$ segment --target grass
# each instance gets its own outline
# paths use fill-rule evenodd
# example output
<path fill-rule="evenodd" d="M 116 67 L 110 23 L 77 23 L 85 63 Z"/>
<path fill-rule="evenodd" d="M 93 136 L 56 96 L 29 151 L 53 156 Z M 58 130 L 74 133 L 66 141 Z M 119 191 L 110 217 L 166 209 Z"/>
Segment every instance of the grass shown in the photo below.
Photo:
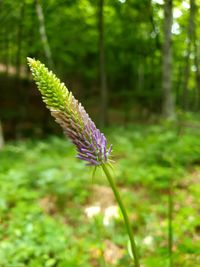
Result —
<path fill-rule="evenodd" d="M 130 266 L 130 256 L 128 252 L 128 238 L 125 231 L 121 214 L 116 209 L 114 200 L 105 178 L 100 171 L 97 172 L 93 182 L 91 177 L 92 169 L 87 167 L 80 161 L 75 158 L 75 149 L 66 139 L 53 136 L 45 140 L 27 140 L 10 143 L 6 145 L 0 154 L 0 266 L 4 267 L 37 267 L 41 266 L 52 267 L 123 266 Z M 179 134 L 175 127 L 157 125 L 147 126 L 136 125 L 123 128 L 109 128 L 106 133 L 114 148 L 113 156 L 116 181 L 129 212 L 133 228 L 140 251 L 142 266 L 147 267 L 162 267 L 168 266 L 168 222 L 167 218 L 168 200 L 168 188 L 169 178 L 174 180 L 174 203 L 173 226 L 174 232 L 173 255 L 174 267 L 198 267 L 200 260 L 200 221 L 199 217 L 200 197 L 200 170 L 199 166 L 200 158 L 200 143 L 199 134 L 196 129 L 187 128 Z M 95 206 L 97 215 L 91 218 L 87 216 L 86 211 L 88 207 L 95 213 Z M 108 211 L 112 212 L 116 216 L 110 218 Z"/>

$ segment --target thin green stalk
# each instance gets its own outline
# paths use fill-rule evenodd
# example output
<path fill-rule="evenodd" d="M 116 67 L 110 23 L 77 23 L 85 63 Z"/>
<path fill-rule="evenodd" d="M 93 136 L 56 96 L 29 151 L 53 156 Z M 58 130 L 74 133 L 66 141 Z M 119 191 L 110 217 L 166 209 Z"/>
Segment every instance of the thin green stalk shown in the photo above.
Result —
<path fill-rule="evenodd" d="M 169 267 L 173 267 L 173 226 L 172 222 L 173 218 L 173 182 L 171 178 L 169 181 L 169 186 L 168 203 L 168 245 L 169 263 Z"/>
<path fill-rule="evenodd" d="M 127 213 L 125 208 L 118 190 L 114 181 L 106 165 L 102 163 L 102 167 L 110 185 L 112 189 L 115 196 L 117 202 L 119 206 L 123 216 L 125 225 L 130 239 L 132 253 L 134 258 L 134 266 L 136 267 L 140 267 L 139 260 L 139 258 L 136 246 L 134 239 L 133 234 L 129 220 Z"/>
<path fill-rule="evenodd" d="M 102 245 L 102 228 L 100 223 L 99 222 L 98 218 L 95 215 L 94 218 L 95 228 L 97 229 L 96 233 L 98 240 L 99 242 L 100 240 L 100 266 L 105 267 L 107 267 L 106 261 L 104 255 L 104 253 Z M 92 184 L 94 187 L 94 179 L 96 170 L 96 166 L 92 174 Z M 93 193 L 92 198 L 94 201 L 94 195 Z"/>
<path fill-rule="evenodd" d="M 102 229 L 101 225 L 103 224 L 100 224 L 98 219 L 95 215 L 94 220 L 97 231 L 96 232 L 98 233 L 96 233 L 98 240 L 99 242 L 100 240 L 100 266 L 103 267 L 107 267 L 106 260 L 105 261 L 104 251 L 102 245 Z"/>

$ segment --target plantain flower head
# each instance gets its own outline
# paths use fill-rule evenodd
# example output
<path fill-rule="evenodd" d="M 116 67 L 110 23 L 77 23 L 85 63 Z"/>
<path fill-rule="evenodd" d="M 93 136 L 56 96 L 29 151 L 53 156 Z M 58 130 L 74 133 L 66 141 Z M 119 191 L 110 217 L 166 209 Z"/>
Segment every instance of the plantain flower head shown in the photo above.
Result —
<path fill-rule="evenodd" d="M 60 124 L 63 129 L 64 133 L 68 136 L 75 145 L 77 149 L 77 157 L 87 162 L 87 165 L 92 165 L 97 166 L 106 163 L 113 147 L 111 146 L 107 149 L 107 142 L 105 137 L 95 125 L 81 104 L 76 100 L 72 94 L 60 80 L 39 61 L 34 59 L 28 58 L 28 64 L 31 70 L 34 79 L 42 96 L 43 100 L 58 124 Z"/>

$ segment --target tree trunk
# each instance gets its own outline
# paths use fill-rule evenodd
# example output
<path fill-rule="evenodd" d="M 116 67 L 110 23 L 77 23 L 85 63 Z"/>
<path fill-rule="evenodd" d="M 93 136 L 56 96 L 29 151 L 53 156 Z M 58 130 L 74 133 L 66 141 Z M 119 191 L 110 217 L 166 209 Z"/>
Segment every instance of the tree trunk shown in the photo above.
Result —
<path fill-rule="evenodd" d="M 20 16 L 20 18 L 18 27 L 17 40 L 17 45 L 16 62 L 16 77 L 18 81 L 20 80 L 21 68 L 21 57 L 22 47 L 23 31 L 23 25 L 25 10 L 25 3 L 23 0 L 21 3 Z"/>
<path fill-rule="evenodd" d="M 1 123 L 1 120 L 0 122 L 0 149 L 2 149 L 4 145 L 4 140 L 3 131 Z"/>
<path fill-rule="evenodd" d="M 100 117 L 101 126 L 103 126 L 107 125 L 108 121 L 108 96 L 107 83 L 105 67 L 105 57 L 104 38 L 104 16 L 103 14 L 104 0 L 99 0 L 99 12 L 98 17 L 99 23 L 98 27 L 99 33 L 99 61 L 100 77 L 100 81 L 101 101 L 101 119 Z"/>
<path fill-rule="evenodd" d="M 163 99 L 163 108 L 162 106 L 163 116 L 166 118 L 174 117 L 175 115 L 174 98 L 172 88 L 172 54 L 171 33 L 173 16 L 172 15 L 172 6 L 173 8 L 172 0 L 165 0 L 164 7 L 164 33 L 163 50 L 162 57 L 163 61 L 162 66 L 162 79 Z"/>
<path fill-rule="evenodd" d="M 196 85 L 195 101 L 194 105 L 195 103 L 195 110 L 198 111 L 200 110 L 200 67 L 199 69 L 200 61 L 198 55 L 198 47 L 196 42 L 198 41 L 196 40 L 195 39 L 195 44 L 194 48 L 195 54 L 194 61 L 196 69 L 195 75 Z"/>
<path fill-rule="evenodd" d="M 24 93 L 22 88 L 21 77 L 21 66 L 22 52 L 23 32 L 24 28 L 25 8 L 25 2 L 24 0 L 20 2 L 20 11 L 18 19 L 17 37 L 16 44 L 17 49 L 16 52 L 16 66 L 15 64 L 16 70 L 15 84 L 16 100 L 16 117 L 14 114 L 13 121 L 13 132 L 16 138 L 21 136 L 20 128 L 23 116 L 23 107 L 22 100 L 24 96 Z"/>
<path fill-rule="evenodd" d="M 4 35 L 3 50 L 3 54 L 4 58 L 3 62 L 5 67 L 5 74 L 6 78 L 8 76 L 9 62 L 9 37 L 10 37 L 9 33 L 6 28 L 5 26 L 3 34 Z"/>
<path fill-rule="evenodd" d="M 197 6 L 195 2 L 195 0 L 191 0 L 191 9 L 193 6 L 194 12 L 193 10 L 194 22 L 194 28 L 193 32 L 194 36 L 193 35 L 194 49 L 194 64 L 196 68 L 195 76 L 196 84 L 195 97 L 195 101 L 194 106 L 196 111 L 200 110 L 200 70 L 199 66 L 200 62 L 199 55 L 200 50 L 199 49 L 199 44 L 196 32 L 196 22 L 195 24 L 197 11 Z"/>
<path fill-rule="evenodd" d="M 53 68 L 54 63 L 53 65 L 52 55 L 49 44 L 46 32 L 45 23 L 44 15 L 43 12 L 42 7 L 40 1 L 41 0 L 35 0 L 36 11 L 39 23 L 39 29 L 40 33 L 41 41 L 43 45 L 45 56 L 47 60 L 47 62 L 50 68 Z"/>
<path fill-rule="evenodd" d="M 181 63 L 178 68 L 177 80 L 176 85 L 176 105 L 179 107 L 181 107 L 182 103 L 182 90 L 184 75 L 184 65 L 183 67 Z"/>
<path fill-rule="evenodd" d="M 155 44 L 157 49 L 159 50 L 161 49 L 161 45 L 158 31 L 154 18 L 153 6 L 152 5 L 152 0 L 149 0 L 148 2 L 149 14 L 150 22 L 152 26 L 152 31 L 155 36 Z"/>
<path fill-rule="evenodd" d="M 183 89 L 183 106 L 184 110 L 188 110 L 189 105 L 189 101 L 188 86 L 190 75 L 190 58 L 192 47 L 192 42 L 194 35 L 194 3 L 195 5 L 194 0 L 190 0 L 190 11 L 189 18 L 188 29 L 187 52 L 185 60 L 185 76 L 184 74 L 185 79 Z"/>

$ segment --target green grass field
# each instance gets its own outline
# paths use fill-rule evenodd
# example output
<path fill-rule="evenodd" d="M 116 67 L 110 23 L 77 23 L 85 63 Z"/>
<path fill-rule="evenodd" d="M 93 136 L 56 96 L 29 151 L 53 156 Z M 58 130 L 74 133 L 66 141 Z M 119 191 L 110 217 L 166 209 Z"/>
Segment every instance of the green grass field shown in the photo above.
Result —
<path fill-rule="evenodd" d="M 67 139 L 52 136 L 45 140 L 25 140 L 7 144 L 0 153 L 0 267 L 7 267 L 53 267 L 126 266 L 132 266 L 128 249 L 128 238 L 125 231 L 122 218 L 117 208 L 111 191 L 103 174 L 98 169 L 92 181 L 92 168 L 86 166 L 75 157 L 76 153 L 74 148 Z M 133 125 L 126 128 L 111 128 L 106 131 L 109 142 L 113 144 L 114 175 L 122 196 L 128 209 L 139 250 L 143 267 L 168 267 L 168 261 L 168 190 L 169 180 L 173 179 L 174 189 L 174 203 L 173 226 L 174 232 L 173 259 L 175 267 L 200 267 L 200 166 L 200 145 L 199 130 L 191 128 L 185 128 L 181 133 L 174 127 L 156 125 L 152 126 Z"/>

